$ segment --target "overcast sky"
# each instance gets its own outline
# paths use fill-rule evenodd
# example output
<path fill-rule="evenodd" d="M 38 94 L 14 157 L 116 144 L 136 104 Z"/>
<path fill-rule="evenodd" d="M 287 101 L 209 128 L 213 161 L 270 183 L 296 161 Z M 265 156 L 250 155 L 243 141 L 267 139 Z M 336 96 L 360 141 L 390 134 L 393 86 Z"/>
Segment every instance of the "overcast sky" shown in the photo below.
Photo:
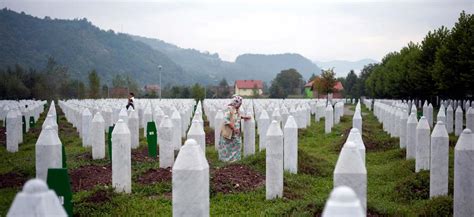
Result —
<path fill-rule="evenodd" d="M 7 7 L 18 12 L 23 11 L 34 16 L 68 19 L 79 18 L 86 18 L 94 24 L 102 29 L 161 39 L 184 48 L 192 48 L 213 53 L 218 52 L 222 59 L 233 61 L 241 53 L 261 53 L 265 54 L 284 53 L 299 53 L 313 60 L 325 61 L 338 59 L 353 60 L 368 58 L 379 60 L 387 53 L 398 50 L 410 41 L 420 42 L 428 31 L 443 26 L 452 27 L 463 9 L 469 13 L 474 13 L 474 0 L 434 0 L 429 1 L 409 0 L 380 0 L 376 1 L 358 0 L 323 1 L 313 0 L 309 1 L 297 0 L 225 0 L 185 1 L 157 0 L 153 1 L 73 0 L 0 0 L 0 8 Z"/>

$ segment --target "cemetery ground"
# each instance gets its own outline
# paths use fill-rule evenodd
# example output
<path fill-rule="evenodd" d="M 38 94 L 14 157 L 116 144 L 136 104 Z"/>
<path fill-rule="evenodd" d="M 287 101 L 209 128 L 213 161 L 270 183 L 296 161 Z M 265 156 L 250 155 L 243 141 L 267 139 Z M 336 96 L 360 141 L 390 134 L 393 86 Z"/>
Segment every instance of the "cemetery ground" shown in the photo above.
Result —
<path fill-rule="evenodd" d="M 304 130 L 299 130 L 298 174 L 284 173 L 284 191 L 283 198 L 269 201 L 265 200 L 265 152 L 259 151 L 254 155 L 233 163 L 222 163 L 217 158 L 217 152 L 207 138 L 213 137 L 206 135 L 206 156 L 210 165 L 210 216 L 224 216 L 235 215 L 258 216 L 264 215 L 279 216 L 319 216 L 323 209 L 333 187 L 333 172 L 339 153 L 352 125 L 351 116 L 343 116 L 340 123 L 335 126 L 330 134 L 324 134 L 324 119 L 316 123 L 313 116 L 311 126 Z M 75 128 L 67 122 L 61 109 L 57 107 L 58 114 L 59 136 L 66 149 L 67 163 L 73 191 L 74 215 L 82 216 L 171 216 L 172 209 L 171 194 L 171 174 L 169 170 L 158 168 L 158 160 L 147 157 L 146 140 L 140 132 L 140 148 L 132 150 L 132 194 L 115 194 L 111 187 L 111 165 L 108 157 L 102 160 L 92 160 L 90 147 L 82 147 L 81 141 Z M 405 150 L 399 148 L 398 140 L 385 133 L 373 114 L 363 106 L 363 139 L 367 149 L 366 160 L 368 179 L 367 192 L 368 216 L 452 216 L 453 170 L 453 154 L 456 137 L 450 135 L 449 195 L 429 200 L 429 172 L 425 171 L 415 174 L 415 160 L 405 160 Z M 24 136 L 24 141 L 19 147 L 19 151 L 15 153 L 8 153 L 5 148 L 5 136 L 0 137 L 0 216 L 5 216 L 16 193 L 20 190 L 26 180 L 35 177 L 35 144 L 40 132 L 46 111 L 40 118 L 36 127 Z M 206 134 L 212 133 L 210 128 L 206 126 Z M 354 106 L 346 105 L 353 111 Z"/>

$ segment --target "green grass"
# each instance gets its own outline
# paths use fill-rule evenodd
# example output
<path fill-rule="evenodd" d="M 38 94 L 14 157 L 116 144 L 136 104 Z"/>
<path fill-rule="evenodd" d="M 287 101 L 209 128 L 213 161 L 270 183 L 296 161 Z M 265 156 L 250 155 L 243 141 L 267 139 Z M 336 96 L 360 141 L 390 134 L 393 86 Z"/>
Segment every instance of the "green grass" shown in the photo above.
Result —
<path fill-rule="evenodd" d="M 340 149 L 352 125 L 350 117 L 346 116 L 341 119 L 341 123 L 335 126 L 331 134 L 324 134 L 324 121 L 313 122 L 309 128 L 299 131 L 299 149 L 298 174 L 284 173 L 284 198 L 269 201 L 265 200 L 265 188 L 261 187 L 250 192 L 228 194 L 216 193 L 211 190 L 210 207 L 211 216 L 312 216 L 321 212 L 333 186 L 332 175 Z M 398 148 L 398 140 L 392 138 L 384 132 L 372 113 L 364 108 L 363 112 L 368 114 L 363 116 L 364 140 L 371 144 L 366 154 L 368 177 L 368 213 L 389 216 L 431 216 L 452 214 L 452 202 L 453 146 L 450 151 L 450 196 L 430 200 L 421 194 L 412 197 L 407 189 L 412 189 L 412 185 L 426 191 L 426 175 L 417 176 L 414 172 L 414 160 L 405 161 L 405 151 Z M 117 194 L 108 186 L 98 186 L 92 190 L 73 193 L 75 215 L 89 216 L 170 216 L 172 211 L 171 193 L 172 187 L 170 182 L 143 185 L 136 182 L 136 178 L 150 168 L 158 168 L 158 162 L 132 162 L 132 194 Z M 34 177 L 34 145 L 38 136 L 39 128 L 25 136 L 25 142 L 20 145 L 20 151 L 14 154 L 6 152 L 5 147 L 0 147 L 0 175 L 12 171 L 25 173 L 29 178 Z M 108 160 L 90 160 L 79 157 L 85 153 L 91 153 L 91 149 L 82 147 L 81 141 L 72 125 L 66 122 L 64 116 L 60 113 L 59 124 L 61 129 L 60 138 L 66 148 L 69 170 L 88 164 L 104 165 L 109 164 Z M 244 158 L 240 162 L 265 175 L 265 152 L 258 152 L 254 155 Z M 15 195 L 21 188 L 5 188 L 0 190 L 0 216 L 5 215 Z M 213 145 L 208 145 L 206 155 L 211 167 L 221 167 L 228 164 L 219 161 Z M 98 204 L 87 202 L 87 198 L 99 191 L 106 191 L 111 200 Z M 140 148 L 145 148 L 146 144 L 145 138 L 140 138 Z M 41 126 L 43 115 L 38 126 Z"/>

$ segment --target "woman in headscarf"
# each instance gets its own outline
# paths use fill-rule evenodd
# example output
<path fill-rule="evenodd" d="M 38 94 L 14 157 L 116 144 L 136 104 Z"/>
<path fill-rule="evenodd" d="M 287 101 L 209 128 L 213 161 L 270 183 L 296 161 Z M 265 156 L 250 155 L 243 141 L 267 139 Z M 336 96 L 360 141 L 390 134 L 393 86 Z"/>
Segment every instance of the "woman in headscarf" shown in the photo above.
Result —
<path fill-rule="evenodd" d="M 250 117 L 240 115 L 239 110 L 242 103 L 242 97 L 235 95 L 232 100 L 224 114 L 224 124 L 222 128 L 218 149 L 219 159 L 223 161 L 228 161 L 232 162 L 241 159 L 241 150 L 242 146 L 241 131 L 241 119 L 249 119 Z M 223 135 L 226 127 L 232 131 L 231 137 Z"/>

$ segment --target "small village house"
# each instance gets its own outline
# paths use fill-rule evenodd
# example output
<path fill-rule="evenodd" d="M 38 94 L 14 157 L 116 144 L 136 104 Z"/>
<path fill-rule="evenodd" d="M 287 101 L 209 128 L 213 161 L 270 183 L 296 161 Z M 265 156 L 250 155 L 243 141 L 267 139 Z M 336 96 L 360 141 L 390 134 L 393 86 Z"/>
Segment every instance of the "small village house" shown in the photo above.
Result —
<path fill-rule="evenodd" d="M 309 82 L 304 86 L 305 96 L 307 98 L 327 98 L 327 95 L 323 94 L 319 94 L 316 88 L 314 88 L 314 80 Z M 342 93 L 344 89 L 342 83 L 339 81 L 337 81 L 334 86 L 334 92 L 329 94 L 329 99 L 335 99 L 342 98 Z"/>
<path fill-rule="evenodd" d="M 236 80 L 235 83 L 234 88 L 235 86 L 235 94 L 242 96 L 253 96 L 256 94 L 259 96 L 263 94 L 263 84 L 262 80 Z"/>

